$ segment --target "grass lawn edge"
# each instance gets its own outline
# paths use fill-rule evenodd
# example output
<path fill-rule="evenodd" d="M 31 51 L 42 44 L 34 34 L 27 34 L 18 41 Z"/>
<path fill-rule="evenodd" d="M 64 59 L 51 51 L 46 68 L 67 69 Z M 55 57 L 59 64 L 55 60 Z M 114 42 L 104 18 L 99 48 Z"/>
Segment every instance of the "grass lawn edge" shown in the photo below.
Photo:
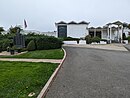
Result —
<path fill-rule="evenodd" d="M 38 98 L 44 98 L 46 95 L 50 86 L 51 86 L 57 75 L 61 67 L 65 60 L 67 55 L 65 49 L 63 47 L 62 49 L 64 52 L 64 56 L 61 62 L 55 70 L 45 85 L 37 97 Z"/>

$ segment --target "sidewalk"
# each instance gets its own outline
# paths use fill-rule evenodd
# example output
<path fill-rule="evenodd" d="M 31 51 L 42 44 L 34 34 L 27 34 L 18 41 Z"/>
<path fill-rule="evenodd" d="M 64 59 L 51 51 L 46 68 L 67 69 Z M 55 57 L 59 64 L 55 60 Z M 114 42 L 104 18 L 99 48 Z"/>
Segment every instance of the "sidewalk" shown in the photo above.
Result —
<path fill-rule="evenodd" d="M 0 61 L 16 61 L 29 62 L 44 62 L 57 63 L 61 63 L 62 59 L 57 59 L 59 60 L 55 59 L 23 59 L 19 58 L 21 59 L 15 58 L 0 58 Z"/>
<path fill-rule="evenodd" d="M 124 46 L 123 44 L 108 44 L 102 45 L 98 44 L 94 45 L 90 44 L 82 45 L 77 44 L 75 45 L 69 45 L 65 44 L 64 46 L 78 47 L 92 48 L 99 49 L 109 50 L 122 51 L 128 51 Z"/>

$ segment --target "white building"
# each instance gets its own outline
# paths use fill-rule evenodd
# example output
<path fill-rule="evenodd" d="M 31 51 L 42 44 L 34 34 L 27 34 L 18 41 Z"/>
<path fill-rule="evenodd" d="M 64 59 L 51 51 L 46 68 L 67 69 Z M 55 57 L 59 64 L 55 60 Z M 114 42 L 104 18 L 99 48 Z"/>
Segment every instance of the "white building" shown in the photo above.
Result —
<path fill-rule="evenodd" d="M 98 28 L 92 27 L 88 28 L 89 23 L 88 23 L 84 21 L 78 23 L 73 21 L 68 23 L 67 23 L 63 21 L 62 21 L 58 23 L 56 23 L 57 31 L 57 37 L 68 37 L 79 38 L 83 38 L 87 35 L 91 35 L 91 37 L 93 37 L 97 36 L 101 38 L 102 39 L 104 39 L 111 43 L 112 42 L 117 42 L 122 43 L 123 41 L 123 37 L 126 36 L 126 37 L 130 36 L 130 29 L 129 29 L 123 25 L 125 24 L 119 21 L 115 21 L 117 22 L 110 23 L 102 27 L 96 27 Z"/>
<path fill-rule="evenodd" d="M 68 23 L 62 21 L 57 23 L 56 22 L 57 32 L 57 37 L 67 37 L 80 38 L 84 38 L 87 34 L 88 36 L 88 27 L 89 23 L 84 21 L 79 22 L 79 23 L 72 21 Z"/>

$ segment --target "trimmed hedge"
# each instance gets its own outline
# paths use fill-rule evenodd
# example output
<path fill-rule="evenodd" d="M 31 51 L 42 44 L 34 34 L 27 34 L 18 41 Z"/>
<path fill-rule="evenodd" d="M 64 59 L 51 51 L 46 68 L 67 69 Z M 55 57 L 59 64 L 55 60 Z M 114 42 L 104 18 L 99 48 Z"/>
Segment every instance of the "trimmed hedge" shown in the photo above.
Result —
<path fill-rule="evenodd" d="M 79 41 L 81 39 L 77 38 L 67 37 L 62 39 L 64 40 L 62 41 Z"/>
<path fill-rule="evenodd" d="M 43 38 L 37 38 L 36 40 L 36 44 L 37 50 L 42 50 L 55 49 L 61 48 L 62 44 L 63 44 L 62 41 L 54 37 L 47 37 Z"/>
<path fill-rule="evenodd" d="M 32 37 L 34 36 L 28 37 L 26 37 L 26 45 L 28 45 L 31 40 L 33 40 L 35 44 L 36 50 L 42 50 L 55 49 L 61 48 L 63 43 L 60 39 L 53 37 L 45 36 L 41 35 L 43 36 L 36 36 Z"/>
<path fill-rule="evenodd" d="M 92 40 L 91 36 L 89 35 L 88 34 L 85 38 L 86 42 L 86 44 L 91 44 Z"/>
<path fill-rule="evenodd" d="M 28 51 L 34 51 L 36 48 L 34 40 L 31 40 L 28 45 L 27 48 Z"/>
<path fill-rule="evenodd" d="M 100 43 L 101 39 L 102 38 L 100 38 L 96 36 L 97 37 L 93 37 L 92 39 L 92 42 L 95 42 Z"/>
<path fill-rule="evenodd" d="M 130 44 L 130 36 L 129 36 L 125 39 L 127 39 Z"/>

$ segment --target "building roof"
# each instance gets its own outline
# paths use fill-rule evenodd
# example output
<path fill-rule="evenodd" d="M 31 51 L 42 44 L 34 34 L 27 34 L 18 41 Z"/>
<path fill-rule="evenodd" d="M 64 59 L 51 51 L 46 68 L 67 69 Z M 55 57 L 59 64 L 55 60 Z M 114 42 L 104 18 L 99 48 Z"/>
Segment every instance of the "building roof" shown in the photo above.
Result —
<path fill-rule="evenodd" d="M 72 21 L 67 24 L 78 24 L 74 21 Z"/>
<path fill-rule="evenodd" d="M 87 24 L 88 26 L 89 22 L 83 21 L 82 21 L 77 24 Z"/>
<path fill-rule="evenodd" d="M 62 21 L 59 22 L 55 24 L 68 24 L 66 22 Z"/>
<path fill-rule="evenodd" d="M 113 22 L 112 24 L 118 25 L 122 25 L 123 23 L 119 21 L 115 21 L 117 22 Z"/>
<path fill-rule="evenodd" d="M 89 29 L 96 29 L 94 27 L 90 27 Z"/>
<path fill-rule="evenodd" d="M 76 24 L 76 25 L 80 24 L 84 24 L 88 25 L 90 22 L 83 21 L 79 22 L 72 21 L 67 23 L 68 22 L 61 21 L 57 23 L 55 23 L 56 25 L 61 24 L 65 25 L 70 24 Z"/>

